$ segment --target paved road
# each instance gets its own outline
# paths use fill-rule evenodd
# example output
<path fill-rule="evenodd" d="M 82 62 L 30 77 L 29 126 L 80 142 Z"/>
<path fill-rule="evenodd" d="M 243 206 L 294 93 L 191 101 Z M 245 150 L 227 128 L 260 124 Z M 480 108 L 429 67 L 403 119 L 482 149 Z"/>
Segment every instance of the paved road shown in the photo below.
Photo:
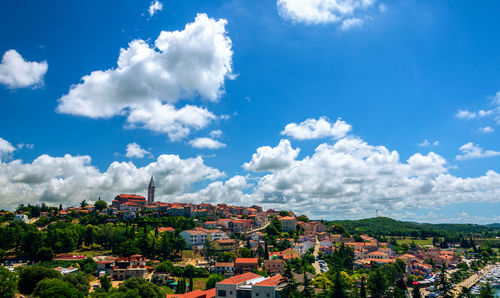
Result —
<path fill-rule="evenodd" d="M 470 288 L 471 287 L 476 283 L 492 269 L 493 267 L 492 265 L 488 265 L 479 271 L 479 272 L 475 273 L 467 279 L 456 285 L 452 291 L 455 297 L 456 296 L 461 292 L 462 287 Z"/>
<path fill-rule="evenodd" d="M 315 263 L 314 261 L 313 266 L 315 269 L 316 275 L 320 274 L 321 273 L 321 269 L 319 263 L 317 259 L 319 252 L 320 243 L 318 239 L 316 237 L 315 249 L 313 254 L 315 258 Z"/>

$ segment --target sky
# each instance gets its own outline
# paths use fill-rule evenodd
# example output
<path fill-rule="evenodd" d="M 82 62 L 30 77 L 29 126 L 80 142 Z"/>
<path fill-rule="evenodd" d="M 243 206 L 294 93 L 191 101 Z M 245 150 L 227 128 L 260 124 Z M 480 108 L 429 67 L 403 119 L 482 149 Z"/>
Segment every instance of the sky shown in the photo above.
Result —
<path fill-rule="evenodd" d="M 500 223 L 500 39 L 499 3 L 435 0 L 333 0 L 95 1 L 1 1 L 0 10 L 0 209 L 15 209 L 19 203 L 77 206 L 82 199 L 92 202 L 100 198 L 109 202 L 119 193 L 146 194 L 150 176 L 155 178 L 157 200 L 169 202 L 221 203 L 289 210 L 318 219 L 357 219 L 380 215 L 417 222 Z"/>

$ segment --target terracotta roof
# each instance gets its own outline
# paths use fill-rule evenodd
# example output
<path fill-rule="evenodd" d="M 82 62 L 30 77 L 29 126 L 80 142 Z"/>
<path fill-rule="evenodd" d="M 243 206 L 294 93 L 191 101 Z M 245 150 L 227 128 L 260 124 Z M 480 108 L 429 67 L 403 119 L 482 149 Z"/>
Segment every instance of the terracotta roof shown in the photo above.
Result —
<path fill-rule="evenodd" d="M 171 227 L 159 227 L 158 230 L 158 232 L 175 232 L 175 229 Z"/>
<path fill-rule="evenodd" d="M 236 264 L 237 264 L 258 263 L 258 258 L 236 258 L 235 263 Z"/>
<path fill-rule="evenodd" d="M 116 197 L 131 199 L 134 199 L 145 200 L 145 197 L 139 195 L 129 194 L 121 194 Z"/>
<path fill-rule="evenodd" d="M 254 285 L 259 286 L 275 286 L 279 284 L 283 279 L 282 275 L 281 274 L 277 274 L 277 275 L 271 277 L 263 281 L 256 284 Z"/>
<path fill-rule="evenodd" d="M 197 290 L 183 294 L 167 294 L 166 297 L 169 298 L 214 298 L 216 293 L 216 289 L 214 287 L 213 289 L 205 290 L 206 291 Z"/>
<path fill-rule="evenodd" d="M 215 265 L 217 267 L 234 267 L 234 263 L 232 262 L 216 262 Z"/>
<path fill-rule="evenodd" d="M 286 216 L 284 217 L 279 218 L 279 220 L 296 220 L 296 217 Z"/>
<path fill-rule="evenodd" d="M 262 277 L 259 275 L 251 272 L 247 272 L 247 273 L 242 274 L 231 277 L 219 282 L 221 284 L 231 284 L 235 285 L 257 278 Z"/>

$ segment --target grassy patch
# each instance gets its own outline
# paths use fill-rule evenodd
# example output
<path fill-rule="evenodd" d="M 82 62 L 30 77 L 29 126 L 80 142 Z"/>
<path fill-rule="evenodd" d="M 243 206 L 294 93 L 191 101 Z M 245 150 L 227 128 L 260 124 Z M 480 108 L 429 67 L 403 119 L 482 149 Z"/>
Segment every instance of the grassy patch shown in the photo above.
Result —
<path fill-rule="evenodd" d="M 166 294 L 174 294 L 175 292 L 174 290 L 169 287 L 165 286 L 160 286 L 160 290 L 162 294 L 162 296 L 166 296 Z"/>
<path fill-rule="evenodd" d="M 83 255 L 88 257 L 92 257 L 111 254 L 111 250 L 80 250 L 78 251 L 72 252 L 72 254 L 79 255 Z"/>
<path fill-rule="evenodd" d="M 426 239 L 414 238 L 408 237 L 403 238 L 397 239 L 397 240 L 398 245 L 406 244 L 410 245 L 413 242 L 418 246 L 428 245 L 432 245 L 432 238 L 430 237 Z"/>
<path fill-rule="evenodd" d="M 196 257 L 193 251 L 191 250 L 183 250 L 182 253 L 182 259 L 187 259 L 192 258 L 190 259 L 196 258 Z"/>
<path fill-rule="evenodd" d="M 206 288 L 206 282 L 208 278 L 193 278 L 193 290 L 205 290 Z M 189 279 L 185 280 L 189 283 Z"/>

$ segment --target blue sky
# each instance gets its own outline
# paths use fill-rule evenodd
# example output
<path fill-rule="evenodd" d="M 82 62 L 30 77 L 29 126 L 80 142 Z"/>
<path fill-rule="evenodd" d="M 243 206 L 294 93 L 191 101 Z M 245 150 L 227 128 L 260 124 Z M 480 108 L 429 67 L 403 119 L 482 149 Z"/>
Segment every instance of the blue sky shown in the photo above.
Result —
<path fill-rule="evenodd" d="M 0 4 L 0 54 L 3 58 L 0 70 L 0 208 L 14 208 L 19 202 L 75 205 L 84 198 L 92 202 L 100 196 L 109 201 L 119 192 L 145 193 L 150 174 L 156 176 L 159 198 L 166 201 L 221 202 L 249 205 L 256 203 L 271 208 L 291 210 L 321 219 L 373 217 L 376 208 L 389 217 L 430 222 L 468 222 L 487 223 L 500 221 L 500 138 L 500 61 L 499 20 L 496 13 L 500 5 L 492 0 L 477 6 L 464 1 L 287 0 L 269 1 L 233 1 L 159 1 L 151 15 L 151 1 L 85 1 L 53 1 L 49 5 L 36 1 L 5 1 Z"/>

